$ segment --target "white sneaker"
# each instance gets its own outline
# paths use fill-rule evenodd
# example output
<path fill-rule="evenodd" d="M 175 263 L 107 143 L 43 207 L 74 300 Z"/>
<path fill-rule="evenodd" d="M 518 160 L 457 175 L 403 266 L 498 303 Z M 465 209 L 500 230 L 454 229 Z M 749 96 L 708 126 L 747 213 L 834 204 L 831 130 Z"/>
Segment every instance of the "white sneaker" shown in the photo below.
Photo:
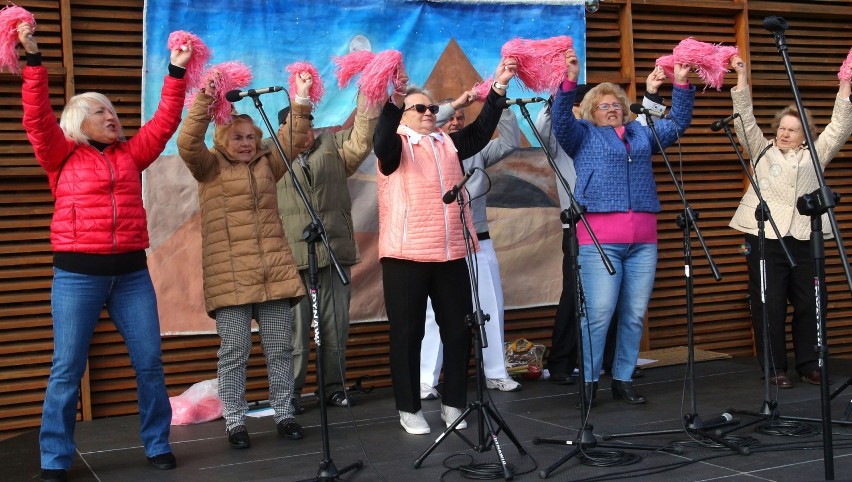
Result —
<path fill-rule="evenodd" d="M 445 422 L 448 428 L 462 413 L 462 409 L 442 404 L 441 407 L 441 417 Z M 466 420 L 462 420 L 455 428 L 459 430 L 465 429 L 467 426 Z"/>
<path fill-rule="evenodd" d="M 486 379 L 486 387 L 489 389 L 494 389 L 506 392 L 514 392 L 522 390 L 522 386 L 517 382 L 511 378 L 492 378 Z"/>
<path fill-rule="evenodd" d="M 399 411 L 400 417 L 400 423 L 407 432 L 411 434 L 429 434 L 431 430 L 421 411 L 414 413 Z"/>
<path fill-rule="evenodd" d="M 421 400 L 433 400 L 437 399 L 441 396 L 436 389 L 428 384 L 424 383 L 420 383 L 420 396 Z"/>

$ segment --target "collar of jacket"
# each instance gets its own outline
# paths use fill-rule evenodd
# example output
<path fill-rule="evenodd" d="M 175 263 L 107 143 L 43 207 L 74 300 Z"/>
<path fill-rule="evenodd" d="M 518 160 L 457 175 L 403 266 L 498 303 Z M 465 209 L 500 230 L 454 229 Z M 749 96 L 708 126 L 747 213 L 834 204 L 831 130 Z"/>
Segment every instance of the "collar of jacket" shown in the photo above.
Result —
<path fill-rule="evenodd" d="M 425 137 L 431 137 L 437 140 L 442 143 L 444 142 L 444 137 L 445 133 L 440 129 L 429 134 L 422 134 L 415 131 L 409 127 L 404 125 L 400 125 L 398 131 L 407 136 L 410 144 L 414 145 L 418 144 Z"/>

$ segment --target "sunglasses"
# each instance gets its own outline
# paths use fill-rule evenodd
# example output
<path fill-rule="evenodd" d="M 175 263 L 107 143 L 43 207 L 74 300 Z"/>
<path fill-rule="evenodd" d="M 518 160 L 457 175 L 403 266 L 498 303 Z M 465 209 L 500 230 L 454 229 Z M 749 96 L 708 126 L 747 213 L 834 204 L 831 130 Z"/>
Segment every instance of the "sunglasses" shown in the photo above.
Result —
<path fill-rule="evenodd" d="M 437 114 L 439 110 L 439 106 L 435 104 L 426 105 L 422 104 L 415 104 L 405 109 L 405 111 L 412 110 L 410 109 L 415 109 L 417 113 L 424 114 L 428 109 L 433 115 Z"/>

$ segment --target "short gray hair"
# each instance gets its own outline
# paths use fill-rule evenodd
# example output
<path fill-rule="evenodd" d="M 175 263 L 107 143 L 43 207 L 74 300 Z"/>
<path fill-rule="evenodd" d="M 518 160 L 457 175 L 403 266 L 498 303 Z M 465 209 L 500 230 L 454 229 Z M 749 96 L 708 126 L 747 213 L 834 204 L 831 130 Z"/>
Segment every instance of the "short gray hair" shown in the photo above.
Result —
<path fill-rule="evenodd" d="M 71 98 L 64 108 L 60 118 L 60 126 L 66 136 L 77 144 L 89 144 L 90 138 L 82 131 L 82 126 L 86 119 L 90 116 L 93 104 L 98 104 L 102 105 L 108 109 L 116 119 L 118 126 L 118 139 L 124 141 L 125 137 L 115 109 L 112 103 L 105 95 L 95 92 L 87 92 L 75 96 Z"/>

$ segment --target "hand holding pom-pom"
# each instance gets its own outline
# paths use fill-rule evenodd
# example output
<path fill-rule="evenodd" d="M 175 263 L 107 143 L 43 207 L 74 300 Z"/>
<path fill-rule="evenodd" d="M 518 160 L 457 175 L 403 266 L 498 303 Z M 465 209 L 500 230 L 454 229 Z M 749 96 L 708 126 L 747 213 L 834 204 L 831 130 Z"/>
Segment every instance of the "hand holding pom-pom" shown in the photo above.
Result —
<path fill-rule="evenodd" d="M 14 5 L 8 5 L 0 10 L 0 72 L 7 70 L 14 74 L 20 73 L 17 45 L 19 42 L 28 53 L 38 53 L 38 48 L 33 37 L 35 29 L 35 18 L 30 12 L 21 7 Z"/>

